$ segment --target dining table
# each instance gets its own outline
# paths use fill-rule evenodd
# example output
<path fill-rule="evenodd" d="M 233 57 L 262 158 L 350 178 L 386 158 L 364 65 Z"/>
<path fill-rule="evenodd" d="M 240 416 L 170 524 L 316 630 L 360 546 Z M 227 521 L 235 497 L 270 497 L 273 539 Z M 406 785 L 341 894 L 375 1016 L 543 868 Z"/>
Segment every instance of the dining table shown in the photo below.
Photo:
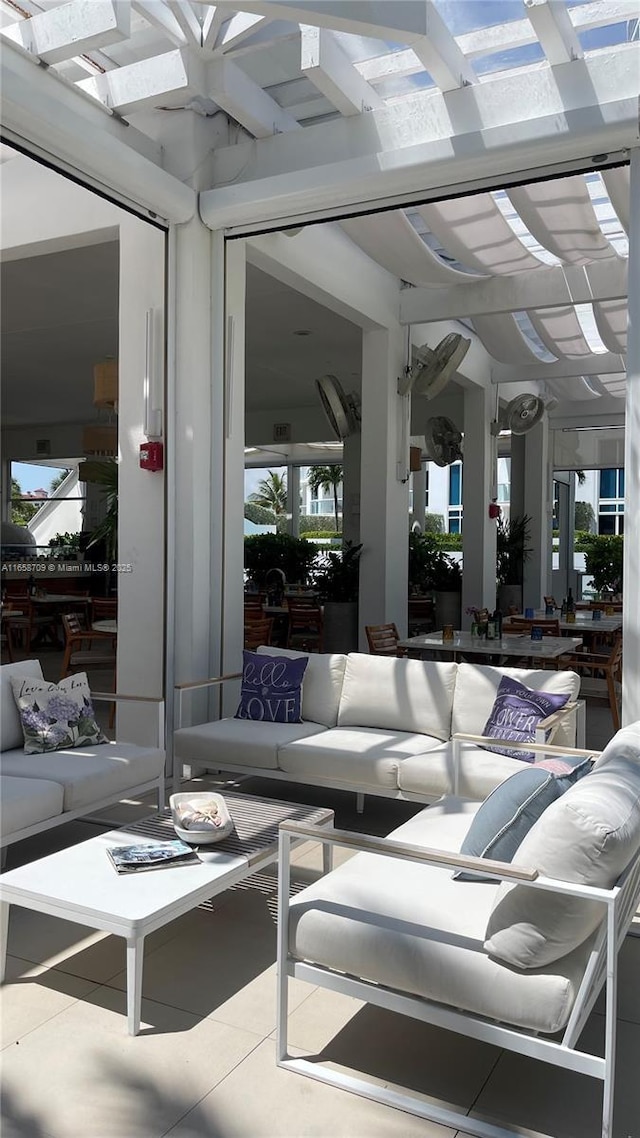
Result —
<path fill-rule="evenodd" d="M 559 637 L 545 636 L 540 640 L 532 640 L 530 634 L 506 634 L 498 639 L 487 639 L 475 636 L 467 631 L 456 630 L 452 639 L 444 640 L 442 631 L 407 638 L 399 641 L 398 646 L 407 650 L 409 654 L 424 658 L 447 656 L 454 660 L 460 659 L 493 657 L 491 663 L 505 663 L 510 657 L 546 660 L 556 660 L 563 655 L 572 653 L 582 646 L 582 636 L 573 637 L 563 636 Z"/>
<path fill-rule="evenodd" d="M 544 609 L 534 611 L 533 619 L 529 617 L 525 619 L 541 620 L 558 619 L 560 630 L 564 632 L 589 632 L 601 634 L 614 634 L 622 628 L 622 613 L 616 613 L 609 615 L 602 614 L 600 618 L 593 620 L 592 610 L 575 610 L 575 621 L 570 621 L 556 613 L 552 616 L 546 616 Z M 525 618 L 525 613 L 513 614 L 519 618 Z M 505 621 L 511 618 L 505 617 Z"/>

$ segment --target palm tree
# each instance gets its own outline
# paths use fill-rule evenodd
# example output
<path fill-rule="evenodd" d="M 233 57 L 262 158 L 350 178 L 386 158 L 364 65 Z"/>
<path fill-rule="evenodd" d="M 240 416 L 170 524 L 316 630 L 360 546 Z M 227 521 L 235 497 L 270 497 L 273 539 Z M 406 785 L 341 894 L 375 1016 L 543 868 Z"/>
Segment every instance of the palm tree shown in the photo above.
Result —
<path fill-rule="evenodd" d="M 338 489 L 343 483 L 343 468 L 341 464 L 313 466 L 309 468 L 308 483 L 313 494 L 317 495 L 320 488 L 326 492 L 333 490 L 335 522 L 336 533 L 339 529 L 339 518 Z"/>
<path fill-rule="evenodd" d="M 277 515 L 285 514 L 287 509 L 287 493 L 286 476 L 270 470 L 267 477 L 259 482 L 257 491 L 251 494 L 248 500 L 257 505 L 267 508 Z"/>

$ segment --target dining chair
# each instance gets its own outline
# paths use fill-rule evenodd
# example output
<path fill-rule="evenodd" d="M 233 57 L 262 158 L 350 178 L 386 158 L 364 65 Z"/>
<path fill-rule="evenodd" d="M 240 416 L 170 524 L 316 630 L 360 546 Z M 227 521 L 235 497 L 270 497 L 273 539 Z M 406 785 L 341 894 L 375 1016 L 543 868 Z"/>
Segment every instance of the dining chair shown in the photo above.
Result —
<path fill-rule="evenodd" d="M 56 616 L 54 611 L 40 609 L 27 594 L 18 598 L 11 599 L 6 602 L 7 614 L 5 625 L 9 630 L 13 649 L 16 635 L 20 637 L 24 650 L 29 653 L 36 634 L 43 635 L 47 633 L 54 644 L 58 643 Z M 17 615 L 11 615 L 12 609 Z"/>
<path fill-rule="evenodd" d="M 406 650 L 398 647 L 400 637 L 395 623 L 390 623 L 372 626 L 364 626 L 370 654 L 390 656 L 406 656 Z"/>
<path fill-rule="evenodd" d="M 503 634 L 530 635 L 533 627 L 540 628 L 543 636 L 560 637 L 561 633 L 559 618 L 529 618 L 514 616 L 510 616 L 503 624 L 502 630 Z M 557 659 L 547 660 L 541 659 L 537 656 L 532 656 L 524 652 L 522 657 L 515 661 L 513 666 L 529 667 L 534 666 L 543 670 L 548 669 L 557 670 L 559 665 Z"/>
<path fill-rule="evenodd" d="M 621 726 L 619 700 L 619 694 L 622 677 L 622 632 L 617 632 L 610 653 L 578 651 L 568 656 L 563 656 L 560 665 L 561 669 L 572 669 L 588 680 L 604 680 L 606 684 L 606 696 L 603 692 L 585 690 L 581 684 L 581 695 L 594 698 L 607 698 L 611 711 L 614 731 L 618 731 Z"/>
<path fill-rule="evenodd" d="M 248 650 L 252 651 L 263 645 L 270 645 L 272 632 L 273 618 L 266 617 L 262 613 L 262 619 L 256 620 L 245 621 L 244 630 L 244 648 Z"/>
<path fill-rule="evenodd" d="M 65 639 L 65 649 L 62 666 L 61 678 L 68 676 L 72 670 L 79 668 L 89 669 L 94 668 L 113 668 L 115 677 L 116 656 L 115 647 L 115 638 L 110 634 L 106 634 L 87 628 L 84 618 L 75 612 L 61 615 Z"/>
<path fill-rule="evenodd" d="M 307 652 L 322 652 L 323 646 L 323 617 L 322 610 L 316 600 L 299 603 L 297 598 L 288 602 L 288 618 L 287 647 Z"/>

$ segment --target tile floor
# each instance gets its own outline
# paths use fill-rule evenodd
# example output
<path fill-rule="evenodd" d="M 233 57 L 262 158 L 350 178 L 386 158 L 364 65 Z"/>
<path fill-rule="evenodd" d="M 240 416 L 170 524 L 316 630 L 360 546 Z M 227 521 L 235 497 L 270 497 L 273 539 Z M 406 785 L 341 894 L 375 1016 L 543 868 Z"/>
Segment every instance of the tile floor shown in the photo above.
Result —
<path fill-rule="evenodd" d="M 132 1039 L 125 1030 L 125 954 L 122 940 L 17 908 L 11 912 L 8 981 L 1 994 L 3 1138 L 330 1138 L 455 1138 L 455 1132 L 275 1067 L 275 877 L 266 871 L 149 937 L 146 943 L 142 1032 Z M 519 1124 L 523 1136 L 536 1129 L 558 1138 L 599 1138 L 600 1090 L 591 1080 L 372 1008 L 296 981 L 290 987 L 290 1044 L 292 1051 L 321 1053 L 326 1060 L 460 1105 L 466 1112 L 497 1116 L 504 1124 Z M 628 937 L 621 953 L 615 1138 L 640 1138 L 640 938 Z M 385 834 L 414 812 L 414 805 L 367 797 L 365 815 L 355 815 L 353 795 L 254 780 L 244 785 L 247 792 L 333 805 L 338 825 Z M 76 822 L 10 849 L 8 867 L 94 834 L 93 825 Z M 321 868 L 318 850 L 303 845 L 296 854 L 295 880 L 303 886 Z M 612 734 L 607 710 L 589 708 L 588 745 L 602 746 Z M 600 1041 L 604 1020 L 600 1003 L 587 1023 L 585 1041 Z M 126 821 L 147 810 L 144 804 L 109 809 L 109 818 Z"/>

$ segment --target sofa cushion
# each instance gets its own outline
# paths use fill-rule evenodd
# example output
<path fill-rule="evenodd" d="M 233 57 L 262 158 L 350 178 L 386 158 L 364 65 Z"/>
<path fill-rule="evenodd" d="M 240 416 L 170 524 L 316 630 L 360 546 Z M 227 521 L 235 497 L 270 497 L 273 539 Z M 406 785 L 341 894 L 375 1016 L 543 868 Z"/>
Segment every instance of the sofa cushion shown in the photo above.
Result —
<path fill-rule="evenodd" d="M 353 653 L 348 656 L 338 716 L 338 727 L 355 726 L 405 732 L 417 732 L 445 740 L 451 735 L 451 712 L 457 667 L 456 663 L 434 662 Z"/>
<path fill-rule="evenodd" d="M 492 884 L 453 881 L 450 870 L 361 852 L 298 894 L 292 901 L 288 943 L 295 956 L 396 989 L 540 1032 L 553 1033 L 566 1024 L 581 979 L 588 948 L 584 946 L 551 968 L 524 973 L 506 967 L 483 953 L 484 926 L 498 887 Z M 424 810 L 390 834 L 391 838 L 425 847 L 458 851 L 478 806 L 452 798 Z"/>
<path fill-rule="evenodd" d="M 63 812 L 64 789 L 60 784 L 46 779 L 33 779 L 3 775 L 0 796 L 0 829 L 4 837 L 57 816 Z"/>
<path fill-rule="evenodd" d="M 79 810 L 103 799 L 107 799 L 160 777 L 164 766 L 164 751 L 131 744 L 107 742 L 94 747 L 83 747 L 26 756 L 23 750 L 14 750 L 2 753 L 0 757 L 0 774 L 13 776 L 36 780 L 50 780 L 60 784 L 64 789 L 63 811 Z"/>
<path fill-rule="evenodd" d="M 398 789 L 398 772 L 407 757 L 423 751 L 430 745 L 441 746 L 440 740 L 423 735 L 406 732 L 354 727 L 346 728 L 337 727 L 318 735 L 290 743 L 280 748 L 278 758 L 280 769 L 302 780 L 319 776 L 334 786 L 348 785 L 356 789 L 384 787 Z"/>
<path fill-rule="evenodd" d="M 0 666 L 0 750 L 4 751 L 23 746 L 24 740 L 19 712 L 15 702 L 11 681 L 12 676 L 25 676 L 42 678 L 42 668 L 39 660 L 30 659 Z"/>
<path fill-rule="evenodd" d="M 96 721 L 86 673 L 82 672 L 63 679 L 57 684 L 36 677 L 12 676 L 11 682 L 22 725 L 25 754 L 37 754 L 76 747 L 93 746 L 107 742 L 107 738 Z"/>
<path fill-rule="evenodd" d="M 569 694 L 547 692 L 531 688 L 510 676 L 504 675 L 500 682 L 494 703 L 487 721 L 480 734 L 494 738 L 511 739 L 517 742 L 534 742 L 540 722 L 562 708 L 569 701 Z M 516 750 L 500 744 L 494 747 L 487 746 L 487 749 L 522 761 L 534 763 L 536 753 Z"/>
<path fill-rule="evenodd" d="M 317 723 L 286 724 L 270 723 L 225 718 L 221 720 L 179 729 L 174 734 L 174 754 L 182 762 L 192 762 L 223 770 L 228 769 L 227 764 L 275 770 L 278 770 L 278 748 L 288 743 L 307 736 L 326 732 L 326 727 Z"/>
<path fill-rule="evenodd" d="M 546 876 L 610 889 L 640 848 L 640 740 L 636 732 L 616 734 L 616 750 L 611 749 L 609 757 L 548 808 L 523 841 L 513 859 L 514 863 L 533 867 Z M 536 968 L 557 960 L 588 937 L 602 919 L 603 907 L 600 903 L 514 886 L 502 885 L 486 930 L 486 950 L 495 956 L 519 968 Z"/>
<path fill-rule="evenodd" d="M 495 788 L 480 806 L 459 852 L 472 856 L 510 862 L 523 839 L 550 804 L 568 790 L 570 786 L 591 769 L 591 759 L 568 756 L 529 764 Z M 462 872 L 455 875 L 459 880 L 467 878 Z"/>
<path fill-rule="evenodd" d="M 244 720 L 262 721 L 266 723 L 301 723 L 302 685 L 307 663 L 306 658 L 292 659 L 257 653 L 244 650 L 243 655 L 243 668 L 240 701 L 235 717 Z"/>
<path fill-rule="evenodd" d="M 491 712 L 502 677 L 506 675 L 533 689 L 548 692 L 569 694 L 570 700 L 577 699 L 580 686 L 580 677 L 572 671 L 553 671 L 506 668 L 475 664 L 459 663 L 457 672 L 453 704 L 451 733 L 480 734 Z M 558 732 L 554 737 L 554 744 L 570 746 L 575 745 L 574 740 L 560 737 Z"/>
<path fill-rule="evenodd" d="M 453 744 L 449 741 L 418 755 L 405 759 L 399 770 L 399 787 L 404 792 L 414 794 L 425 799 L 434 799 L 454 792 Z M 461 797 L 482 802 L 495 787 L 513 774 L 523 769 L 523 764 L 516 760 L 487 751 L 472 743 L 461 742 L 460 746 L 459 779 L 457 791 Z"/>
<path fill-rule="evenodd" d="M 338 711 L 347 659 L 346 654 L 330 653 L 308 654 L 267 646 L 259 646 L 256 652 L 277 656 L 282 655 L 293 659 L 304 658 L 308 660 L 302 695 L 302 720 L 332 728 L 337 723 Z"/>

